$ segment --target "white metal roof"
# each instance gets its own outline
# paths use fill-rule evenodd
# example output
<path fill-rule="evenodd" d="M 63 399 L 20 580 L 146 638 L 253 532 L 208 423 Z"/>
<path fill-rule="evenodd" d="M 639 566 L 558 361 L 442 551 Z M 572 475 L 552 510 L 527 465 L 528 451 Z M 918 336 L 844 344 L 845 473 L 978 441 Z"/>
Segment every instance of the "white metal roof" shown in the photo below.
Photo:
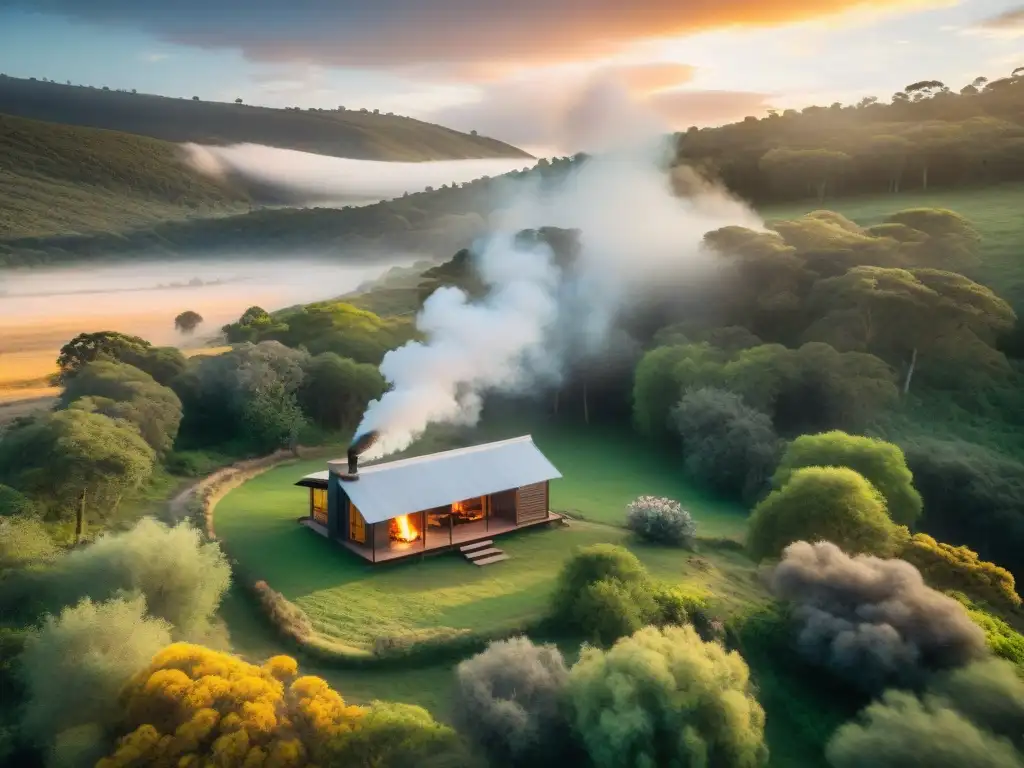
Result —
<path fill-rule="evenodd" d="M 562 476 L 528 436 L 373 465 L 360 466 L 356 481 L 340 479 L 343 488 L 368 523 L 381 522 L 401 515 L 450 504 L 454 502 L 557 478 Z M 347 472 L 347 460 L 328 461 L 329 470 L 335 473 Z"/>

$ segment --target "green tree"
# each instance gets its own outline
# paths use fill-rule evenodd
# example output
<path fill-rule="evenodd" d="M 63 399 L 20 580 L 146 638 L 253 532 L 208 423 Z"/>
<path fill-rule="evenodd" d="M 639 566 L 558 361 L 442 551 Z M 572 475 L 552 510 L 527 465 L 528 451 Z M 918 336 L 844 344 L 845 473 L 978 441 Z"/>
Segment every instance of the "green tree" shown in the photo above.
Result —
<path fill-rule="evenodd" d="M 719 492 L 751 502 L 757 499 L 766 489 L 768 479 L 777 462 L 782 447 L 768 415 L 750 407 L 735 393 L 712 388 L 688 390 L 672 413 L 683 448 L 684 464 L 687 475 Z"/>
<path fill-rule="evenodd" d="M 354 427 L 362 415 L 369 401 L 381 397 L 387 384 L 376 367 L 356 362 L 333 353 L 324 353 L 313 358 L 305 368 L 305 378 L 297 394 L 303 410 L 319 425 L 333 429 L 342 429 L 348 426 Z"/>
<path fill-rule="evenodd" d="M 691 627 L 670 627 L 663 630 L 647 627 L 605 651 L 587 647 L 571 671 L 567 690 L 573 722 L 594 768 L 617 768 L 624 766 L 714 765 L 724 768 L 756 768 L 767 763 L 769 753 L 764 741 L 765 714 L 755 697 L 746 663 L 738 653 L 725 650 L 719 643 L 705 643 Z"/>
<path fill-rule="evenodd" d="M 115 419 L 123 419 L 137 427 L 142 436 L 158 455 L 164 455 L 171 450 L 179 429 L 183 414 L 181 401 L 172 389 L 159 384 L 148 374 L 128 364 L 100 360 L 84 365 L 68 382 L 59 400 L 63 407 L 75 407 L 88 411 L 100 413 Z"/>
<path fill-rule="evenodd" d="M 53 560 L 60 552 L 49 535 L 44 524 L 38 518 L 21 516 L 0 516 L 0 572 L 9 569 L 21 568 L 31 564 Z"/>
<path fill-rule="evenodd" d="M 0 479 L 47 504 L 52 513 L 63 519 L 70 517 L 76 520 L 75 537 L 78 541 L 84 533 L 87 509 L 116 509 L 124 493 L 142 484 L 152 473 L 155 455 L 134 427 L 123 425 L 105 416 L 78 410 L 67 410 L 53 413 L 12 428 L 0 440 Z"/>
<path fill-rule="evenodd" d="M 972 336 L 986 343 L 994 343 L 996 334 L 1014 327 L 1015 316 L 1011 308 L 990 290 L 958 274 L 928 269 L 903 270 L 874 267 L 855 267 L 842 276 L 819 281 L 812 295 L 811 304 L 821 312 L 821 319 L 808 330 L 807 337 L 825 340 L 842 349 L 872 352 L 891 360 L 898 360 L 904 364 L 903 392 L 908 393 L 919 356 L 940 348 L 941 343 L 951 337 Z"/>
<path fill-rule="evenodd" d="M 893 523 L 886 510 L 884 498 L 863 476 L 851 469 L 843 467 L 807 467 L 793 471 L 785 485 L 774 491 L 753 510 L 748 531 L 748 547 L 756 560 L 779 557 L 786 546 L 797 541 L 829 541 L 851 554 L 892 555 L 900 546 L 908 534 Z"/>
<path fill-rule="evenodd" d="M 31 498 L 16 489 L 9 486 L 0 484 L 0 517 L 30 517 L 37 516 L 41 510 L 38 504 Z"/>
<path fill-rule="evenodd" d="M 118 359 L 128 350 L 141 351 L 151 346 L 149 342 L 139 337 L 127 335 L 111 331 L 104 331 L 92 333 L 82 333 L 75 337 L 61 348 L 57 361 L 61 379 L 65 380 L 76 373 L 78 369 L 102 356 Z"/>
<path fill-rule="evenodd" d="M 884 497 L 889 516 L 898 524 L 911 525 L 920 515 L 923 504 L 919 494 L 913 485 L 913 479 L 902 450 L 896 445 L 879 439 L 851 434 L 836 430 L 831 432 L 799 436 L 789 444 L 774 475 L 773 482 L 776 487 L 783 487 L 789 480 L 795 470 L 806 467 L 847 467 L 857 472 L 871 483 Z"/>
<path fill-rule="evenodd" d="M 803 188 L 814 193 L 819 203 L 824 200 L 827 191 L 835 189 L 851 165 L 851 157 L 843 152 L 824 149 L 771 149 L 763 155 L 759 164 L 760 168 L 782 188 Z"/>
<path fill-rule="evenodd" d="M 192 334 L 195 330 L 204 320 L 200 314 L 191 310 L 187 310 L 177 315 L 174 320 L 175 329 L 184 334 Z"/>

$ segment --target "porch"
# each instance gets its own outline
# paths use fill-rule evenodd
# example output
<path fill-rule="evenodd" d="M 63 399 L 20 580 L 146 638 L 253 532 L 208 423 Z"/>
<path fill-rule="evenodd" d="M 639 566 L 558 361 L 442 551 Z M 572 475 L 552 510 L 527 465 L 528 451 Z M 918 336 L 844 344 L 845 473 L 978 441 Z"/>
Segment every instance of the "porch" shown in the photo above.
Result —
<path fill-rule="evenodd" d="M 335 539 L 337 543 L 369 562 L 378 563 L 403 559 L 419 555 L 433 554 L 520 530 L 547 525 L 560 520 L 562 516 L 550 512 L 547 517 L 534 521 L 517 524 L 512 520 L 494 517 L 448 528 L 441 532 L 427 529 L 426 534 L 411 542 L 392 541 L 385 547 L 373 548 L 373 535 L 367 536 L 368 544 L 360 544 L 349 540 Z M 323 537 L 330 538 L 327 527 L 311 519 L 305 519 L 302 523 Z M 387 521 L 377 525 L 388 525 Z"/>

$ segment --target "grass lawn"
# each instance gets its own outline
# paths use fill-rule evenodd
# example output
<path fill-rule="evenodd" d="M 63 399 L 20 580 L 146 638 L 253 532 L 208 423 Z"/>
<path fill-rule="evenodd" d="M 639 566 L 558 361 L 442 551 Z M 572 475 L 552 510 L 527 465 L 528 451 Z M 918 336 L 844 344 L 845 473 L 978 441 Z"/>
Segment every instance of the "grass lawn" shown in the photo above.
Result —
<path fill-rule="evenodd" d="M 820 208 L 835 210 L 862 225 L 872 225 L 880 222 L 885 216 L 902 209 L 920 207 L 939 207 L 954 210 L 972 221 L 983 236 L 980 266 L 970 271 L 969 276 L 991 287 L 1002 297 L 1018 308 L 1024 305 L 1024 260 L 1020 252 L 1020 244 L 1024 238 L 1024 185 L 1012 184 L 976 189 L 942 190 L 826 200 L 823 204 L 807 203 L 767 207 L 760 212 L 767 218 L 790 218 Z"/>
<path fill-rule="evenodd" d="M 712 594 L 726 605 L 757 599 L 762 593 L 754 581 L 752 565 L 742 555 L 715 551 L 699 555 L 682 551 L 641 545 L 623 528 L 590 521 L 620 522 L 625 501 L 643 493 L 675 493 L 690 504 L 705 534 L 739 533 L 743 519 L 734 509 L 718 506 L 700 507 L 690 501 L 701 498 L 660 468 L 637 454 L 625 464 L 616 462 L 605 441 L 588 432 L 581 437 L 563 430 L 550 430 L 537 436 L 539 445 L 572 481 L 553 500 L 554 507 L 580 510 L 589 521 L 573 521 L 572 526 L 525 531 L 502 538 L 502 547 L 511 556 L 509 561 L 485 569 L 475 568 L 453 553 L 420 560 L 374 567 L 295 523 L 306 512 L 307 492 L 292 485 L 301 475 L 324 468 L 322 459 L 294 463 L 266 472 L 225 496 L 215 510 L 215 530 L 231 554 L 239 560 L 249 577 L 264 579 L 307 612 L 320 632 L 340 643 L 366 648 L 377 636 L 451 629 L 496 630 L 517 625 L 541 615 L 560 566 L 576 547 L 599 542 L 621 543 L 633 549 L 656 577 Z"/>

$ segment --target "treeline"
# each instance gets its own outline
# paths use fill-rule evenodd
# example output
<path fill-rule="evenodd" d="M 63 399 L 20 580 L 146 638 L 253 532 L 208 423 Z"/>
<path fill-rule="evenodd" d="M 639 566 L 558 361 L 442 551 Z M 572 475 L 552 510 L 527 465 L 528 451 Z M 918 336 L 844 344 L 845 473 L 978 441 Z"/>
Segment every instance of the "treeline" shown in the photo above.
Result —
<path fill-rule="evenodd" d="M 1010 76 L 990 81 L 980 77 L 956 91 L 938 81 L 914 82 L 885 101 L 869 97 L 854 105 L 811 106 L 799 111 L 791 109 L 717 128 L 691 129 L 677 136 L 677 160 L 724 182 L 729 189 L 757 204 L 847 194 L 874 194 L 1022 180 L 1024 176 L 1024 124 L 1021 120 L 1021 106 L 1024 102 L 1024 70 L 1017 68 Z"/>
<path fill-rule="evenodd" d="M 321 350 L 314 354 L 273 341 L 240 344 L 227 353 L 186 359 L 177 349 L 154 347 L 140 338 L 109 332 L 82 334 L 63 347 L 58 362 L 64 388 L 55 410 L 17 420 L 0 433 L 0 516 L 40 520 L 48 537 L 60 542 L 77 542 L 88 536 L 90 525 L 101 529 L 116 522 L 123 500 L 144 488 L 157 471 L 196 476 L 233 457 L 265 454 L 280 448 L 319 441 L 355 426 L 368 401 L 382 395 L 385 384 L 376 367 L 389 345 L 397 344 L 399 336 L 387 336 L 381 329 L 389 325 L 375 316 L 349 308 L 364 325 L 344 327 L 344 357 L 333 350 L 329 327 Z"/>

